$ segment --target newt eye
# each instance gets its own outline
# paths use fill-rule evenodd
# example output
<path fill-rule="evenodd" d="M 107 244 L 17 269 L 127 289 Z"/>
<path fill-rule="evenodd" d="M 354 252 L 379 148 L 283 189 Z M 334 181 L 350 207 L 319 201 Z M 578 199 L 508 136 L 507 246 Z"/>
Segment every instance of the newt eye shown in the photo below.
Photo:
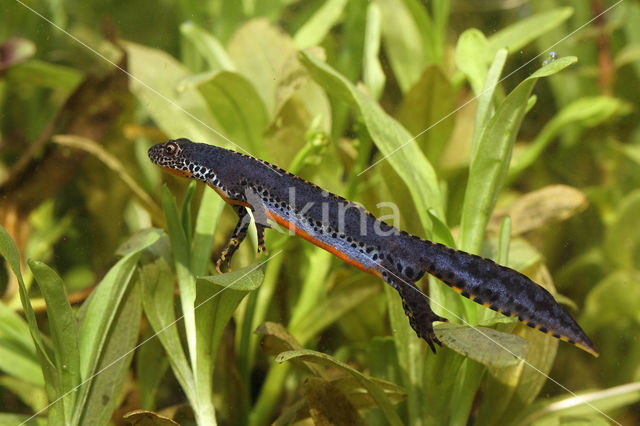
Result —
<path fill-rule="evenodd" d="M 177 151 L 177 147 L 175 143 L 170 143 L 166 145 L 165 149 L 168 154 L 173 154 Z"/>

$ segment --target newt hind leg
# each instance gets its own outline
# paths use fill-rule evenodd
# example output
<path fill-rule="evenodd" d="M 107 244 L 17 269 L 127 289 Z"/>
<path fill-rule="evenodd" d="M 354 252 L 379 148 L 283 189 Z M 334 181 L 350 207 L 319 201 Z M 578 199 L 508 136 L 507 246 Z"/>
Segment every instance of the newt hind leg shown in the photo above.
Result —
<path fill-rule="evenodd" d="M 425 297 L 419 289 L 409 280 L 399 278 L 400 277 L 385 277 L 386 281 L 397 290 L 400 295 L 405 313 L 409 319 L 409 323 L 418 336 L 426 341 L 433 353 L 437 353 L 434 343 L 443 346 L 435 334 L 433 327 L 433 321 L 449 322 L 446 318 L 441 317 L 434 313 L 430 307 Z"/>

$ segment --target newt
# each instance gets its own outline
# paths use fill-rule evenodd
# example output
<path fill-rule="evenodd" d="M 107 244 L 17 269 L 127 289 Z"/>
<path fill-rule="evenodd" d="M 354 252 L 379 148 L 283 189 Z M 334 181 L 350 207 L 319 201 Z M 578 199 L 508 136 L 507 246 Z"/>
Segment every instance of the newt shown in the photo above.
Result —
<path fill-rule="evenodd" d="M 466 298 L 509 317 L 515 317 L 529 326 L 575 346 L 597 357 L 598 351 L 585 333 L 565 309 L 559 305 L 548 291 L 521 273 L 485 258 L 429 241 L 400 230 L 378 219 L 362 207 L 263 160 L 227 149 L 182 138 L 151 146 L 148 152 L 151 161 L 166 171 L 182 177 L 199 180 L 207 184 L 232 206 L 238 217 L 238 222 L 229 241 L 216 263 L 216 269 L 220 274 L 223 266 L 228 264 L 245 237 L 251 219 L 248 210 L 252 212 L 258 236 L 258 254 L 265 252 L 264 233 L 269 226 L 267 218 L 288 229 L 315 245 L 328 251 L 352 266 L 382 279 L 399 293 L 411 326 L 419 337 L 424 339 L 435 354 L 435 344 L 442 345 L 434 333 L 433 321 L 448 321 L 432 311 L 425 297 L 414 283 L 422 278 L 425 273 L 431 274 Z"/>

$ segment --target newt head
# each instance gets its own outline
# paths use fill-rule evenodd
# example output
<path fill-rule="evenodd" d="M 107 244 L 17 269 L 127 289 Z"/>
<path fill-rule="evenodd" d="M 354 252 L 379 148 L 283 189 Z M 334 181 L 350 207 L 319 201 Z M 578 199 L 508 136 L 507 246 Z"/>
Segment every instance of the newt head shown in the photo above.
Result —
<path fill-rule="evenodd" d="M 148 155 L 151 161 L 163 169 L 175 175 L 188 178 L 196 178 L 204 180 L 209 170 L 202 163 L 202 158 L 198 158 L 198 148 L 200 144 L 196 144 L 185 138 L 181 138 L 154 145 L 148 151 Z"/>

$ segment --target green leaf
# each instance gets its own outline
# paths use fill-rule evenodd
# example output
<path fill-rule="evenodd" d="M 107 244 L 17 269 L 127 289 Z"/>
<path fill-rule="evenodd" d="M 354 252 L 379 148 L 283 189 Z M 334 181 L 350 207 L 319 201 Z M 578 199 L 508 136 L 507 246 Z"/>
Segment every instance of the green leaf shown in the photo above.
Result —
<path fill-rule="evenodd" d="M 180 31 L 183 36 L 192 43 L 198 52 L 206 61 L 211 71 L 234 71 L 235 67 L 232 61 L 228 55 L 224 47 L 216 37 L 198 25 L 191 21 L 185 21 L 180 26 Z"/>
<path fill-rule="evenodd" d="M 154 244 L 159 238 L 158 233 L 149 233 L 136 249 L 121 259 L 108 272 L 93 292 L 93 297 L 88 301 L 89 305 L 81 325 L 79 342 L 81 379 L 85 380 L 92 374 L 97 363 L 105 340 L 107 331 L 110 327 L 116 312 L 133 274 L 142 250 Z"/>
<path fill-rule="evenodd" d="M 381 12 L 379 7 L 374 1 L 367 6 L 363 59 L 363 82 L 374 99 L 379 99 L 384 89 L 386 78 L 379 59 L 379 55 L 381 38 Z"/>
<path fill-rule="evenodd" d="M 511 366 L 516 364 L 527 355 L 528 345 L 526 340 L 513 334 L 503 333 L 484 327 L 472 327 L 445 323 L 434 326 L 437 337 L 449 348 L 482 364 L 496 368 Z"/>
<path fill-rule="evenodd" d="M 221 213 L 226 203 L 215 191 L 206 190 L 203 193 L 196 220 L 195 229 L 192 245 L 191 264 L 192 271 L 196 276 L 205 274 L 211 255 L 213 248 L 214 237 Z"/>
<path fill-rule="evenodd" d="M 107 337 L 132 277 L 141 254 L 142 250 L 154 244 L 159 238 L 158 233 L 149 233 L 145 239 L 139 241 L 137 249 L 121 259 L 110 269 L 94 291 L 83 307 L 87 305 L 85 314 L 81 324 L 79 339 L 80 369 L 80 374 L 83 384 L 77 397 L 76 408 L 74 419 L 78 421 L 93 381 L 92 377 L 100 360 Z"/>
<path fill-rule="evenodd" d="M 446 224 L 436 216 L 435 210 L 431 209 L 428 211 L 431 220 L 433 224 L 433 240 L 440 243 L 444 244 L 455 249 L 456 243 L 454 238 Z"/>
<path fill-rule="evenodd" d="M 537 14 L 524 19 L 501 30 L 489 37 L 488 57 L 493 57 L 499 48 L 507 48 L 510 54 L 516 52 L 537 38 L 555 28 L 569 18 L 573 13 L 573 9 L 569 7 L 552 9 L 547 12 Z"/>
<path fill-rule="evenodd" d="M 91 389 L 85 404 L 82 408 L 81 424 L 107 424 L 112 417 L 116 404 L 120 402 L 120 393 L 132 360 L 139 330 L 142 310 L 141 303 L 140 289 L 138 285 L 129 286 L 128 291 L 119 307 L 110 327 L 101 352 L 100 361 L 96 367 L 96 376 L 92 381 Z"/>
<path fill-rule="evenodd" d="M 4 303 L 0 302 L 0 370 L 10 375 L 25 381 L 31 384 L 43 387 L 45 382 L 37 355 L 33 340 L 30 335 L 29 327 L 23 318 L 7 307 Z"/>
<path fill-rule="evenodd" d="M 419 78 L 406 93 L 396 117 L 409 132 L 415 135 L 420 135 L 411 143 L 417 143 L 431 163 L 438 164 L 441 156 L 445 149 L 453 131 L 455 122 L 450 113 L 456 109 L 456 92 L 439 66 L 431 65 L 424 69 Z"/>
<path fill-rule="evenodd" d="M 460 36 L 457 43 L 455 54 L 456 65 L 467 77 L 476 96 L 481 93 L 487 72 L 488 54 L 489 43 L 483 33 L 475 28 L 471 28 L 463 32 Z"/>
<path fill-rule="evenodd" d="M 637 220 L 640 213 L 640 189 L 635 189 L 631 193 L 627 194 L 618 207 L 616 216 L 614 221 L 608 228 L 606 233 L 604 245 L 606 255 L 612 265 L 616 265 L 622 269 L 631 270 L 637 269 L 638 261 L 638 251 L 640 247 L 640 230 L 637 225 Z"/>
<path fill-rule="evenodd" d="M 478 96 L 478 106 L 475 119 L 472 146 L 472 157 L 475 156 L 478 145 L 477 139 L 485 128 L 487 122 L 493 115 L 495 110 L 493 101 L 495 92 L 508 54 L 506 49 L 499 49 L 496 53 L 492 63 L 487 71 L 482 90 Z"/>
<path fill-rule="evenodd" d="M 195 180 L 191 180 L 188 185 L 183 199 L 182 206 L 181 220 L 183 229 L 187 240 L 187 245 L 190 245 L 190 240 L 192 236 L 191 221 L 191 202 L 196 189 L 197 182 Z"/>
<path fill-rule="evenodd" d="M 372 295 L 378 292 L 379 286 L 376 282 L 359 285 L 353 285 L 339 289 L 330 293 L 325 299 L 315 305 L 295 326 L 291 327 L 291 334 L 297 337 L 300 342 L 304 344 L 338 319 L 368 298 Z"/>
<path fill-rule="evenodd" d="M 226 145 L 227 141 L 221 138 L 214 129 L 220 127 L 210 113 L 203 97 L 194 89 L 188 89 L 177 93 L 178 82 L 189 75 L 188 70 L 176 60 L 165 52 L 126 41 L 124 45 L 127 53 L 128 69 L 136 78 L 130 80 L 130 89 L 160 129 L 168 135 L 184 137 L 197 141 L 210 141 L 220 145 Z"/>
<path fill-rule="evenodd" d="M 215 73 L 211 78 L 198 84 L 198 89 L 206 101 L 211 111 L 220 124 L 226 135 L 232 140 L 260 158 L 264 158 L 266 153 L 262 137 L 269 120 L 266 109 L 258 93 L 250 81 L 238 73 L 226 71 Z"/>
<path fill-rule="evenodd" d="M 199 344 L 202 349 L 211 355 L 211 367 L 213 365 L 222 333 L 240 301 L 250 292 L 258 289 L 264 278 L 264 274 L 261 266 L 264 262 L 220 275 L 199 277 L 196 282 L 197 291 L 196 308 L 196 316 Z"/>
<path fill-rule="evenodd" d="M 37 282 L 46 302 L 50 330 L 53 343 L 55 364 L 59 377 L 59 393 L 64 406 L 65 418 L 70 419 L 73 413 L 76 394 L 72 392 L 80 382 L 78 334 L 78 328 L 75 316 L 67 297 L 64 284 L 56 272 L 43 263 L 35 260 L 29 260 L 28 264 Z"/>
<path fill-rule="evenodd" d="M 500 105 L 481 133 L 473 150 L 462 213 L 460 242 L 459 246 L 462 250 L 474 253 L 478 252 L 487 223 L 505 179 L 511 157 L 512 148 L 525 112 L 529 96 L 538 78 L 545 77 L 556 73 L 578 60 L 574 57 L 565 57 L 557 60 L 540 69 L 522 82 L 514 89 Z"/>
<path fill-rule="evenodd" d="M 416 336 L 415 332 L 411 327 L 404 311 L 401 300 L 396 291 L 391 286 L 385 285 L 384 290 L 387 297 L 387 302 L 391 327 L 396 348 L 398 363 L 401 373 L 402 383 L 407 394 L 408 414 L 410 419 L 420 419 L 424 416 L 423 393 L 423 389 L 421 385 L 425 361 L 423 341 Z"/>
<path fill-rule="evenodd" d="M 140 393 L 140 407 L 144 409 L 151 410 L 155 409 L 156 405 L 156 399 L 158 391 L 161 387 L 161 382 L 165 375 L 169 366 L 168 355 L 164 348 L 160 339 L 155 337 L 155 328 L 152 323 L 152 328 L 148 328 L 140 345 L 136 353 L 136 375 L 138 382 Z M 171 274 L 171 270 L 164 262 L 169 274 Z M 144 286 L 141 274 L 140 285 Z M 177 347 L 172 347 L 171 351 L 177 350 Z M 170 300 L 174 299 L 172 294 Z"/>
<path fill-rule="evenodd" d="M 581 97 L 565 107 L 545 125 L 534 140 L 518 156 L 514 157 L 508 176 L 508 183 L 514 180 L 537 160 L 548 145 L 565 129 L 573 123 L 579 123 L 583 128 L 594 127 L 614 117 L 627 114 L 630 110 L 630 104 L 622 100 L 606 96 Z"/>
<path fill-rule="evenodd" d="M 163 346 L 175 376 L 190 401 L 196 400 L 194 393 L 195 388 L 194 381 L 190 366 L 181 341 L 174 310 L 174 287 L 172 270 L 164 258 L 158 258 L 152 262 L 146 263 L 141 266 L 139 274 L 142 287 L 142 301 L 145 314 L 154 331 L 157 338 Z"/>
<path fill-rule="evenodd" d="M 20 256 L 14 243 L 10 236 L 4 228 L 0 225 L 0 253 L 4 258 L 15 275 L 18 281 L 20 298 L 31 336 L 33 340 L 44 378 L 48 397 L 50 401 L 54 401 L 58 395 L 57 388 L 58 376 L 48 348 L 44 344 L 38 328 L 34 312 L 29 299 L 28 292 L 23 279 L 20 268 Z M 62 404 L 55 403 L 49 409 L 49 417 L 52 421 L 65 422 Z"/>
<path fill-rule="evenodd" d="M 640 382 L 637 381 L 599 391 L 585 392 L 578 392 L 577 395 L 568 398 L 563 396 L 557 397 L 550 400 L 543 400 L 531 405 L 521 412 L 513 424 L 532 424 L 534 421 L 537 424 L 542 424 L 551 417 L 556 417 L 561 414 L 564 417 L 593 416 L 595 413 L 594 407 L 606 413 L 611 412 L 619 408 L 636 403 L 640 400 Z"/>
<path fill-rule="evenodd" d="M 399 123 L 384 112 L 378 104 L 355 87 L 345 78 L 330 67 L 313 56 L 306 52 L 300 52 L 300 59 L 315 80 L 326 90 L 338 98 L 355 105 L 360 113 L 371 136 L 383 155 L 389 155 L 388 160 L 394 169 L 401 177 L 409 189 L 425 229 L 431 228 L 427 210 L 432 207 L 437 211 L 439 217 L 444 217 L 441 195 L 436 176 L 432 166 L 421 151 L 412 141 L 412 137 Z"/>
<path fill-rule="evenodd" d="M 219 275 L 198 278 L 196 282 L 195 320 L 196 324 L 197 362 L 192 369 L 198 383 L 198 391 L 200 399 L 206 395 L 212 396 L 211 385 L 214 365 L 223 333 L 237 306 L 248 293 L 257 289 L 265 278 L 260 264 Z"/>
<path fill-rule="evenodd" d="M 291 77 L 287 71 L 291 66 L 292 61 L 295 60 L 296 50 L 292 40 L 280 29 L 265 19 L 257 19 L 248 22 L 239 28 L 229 42 L 228 47 L 229 54 L 236 66 L 239 73 L 249 80 L 258 91 L 269 117 L 273 117 L 277 111 L 278 101 L 277 91 L 280 86 L 286 83 L 286 79 Z"/>
<path fill-rule="evenodd" d="M 640 322 L 640 312 L 637 308 L 640 303 L 640 273 L 618 270 L 603 278 L 590 292 L 585 300 L 584 311 L 581 318 L 581 323 L 586 330 L 595 330 L 608 327 L 612 323 L 631 320 L 635 323 Z"/>
<path fill-rule="evenodd" d="M 298 49 L 304 49 L 312 46 L 319 45 L 329 32 L 332 27 L 338 23 L 343 13 L 347 0 L 328 0 L 322 4 L 314 14 L 308 19 L 305 22 L 296 33 L 293 38 L 293 42 Z"/>
<path fill-rule="evenodd" d="M 406 92 L 418 79 L 425 65 L 423 42 L 421 32 L 408 9 L 402 0 L 379 0 L 375 2 L 379 7 L 383 17 L 382 24 L 382 34 L 386 56 L 388 57 L 395 76 L 402 91 Z"/>
<path fill-rule="evenodd" d="M 84 77 L 82 72 L 76 69 L 35 59 L 32 59 L 10 68 L 7 72 L 7 78 L 15 83 L 23 83 L 32 86 L 41 86 L 53 89 L 62 89 L 70 93 L 78 87 Z"/>
<path fill-rule="evenodd" d="M 303 350 L 283 352 L 276 357 L 276 362 L 281 363 L 288 361 L 297 359 L 303 361 L 313 362 L 318 364 L 336 368 L 352 376 L 360 385 L 364 387 L 367 391 L 374 399 L 384 414 L 388 422 L 393 425 L 401 425 L 402 423 L 398 415 L 385 394 L 383 389 L 369 377 L 366 376 L 347 364 L 337 360 L 326 354 L 310 350 L 303 349 Z"/>

